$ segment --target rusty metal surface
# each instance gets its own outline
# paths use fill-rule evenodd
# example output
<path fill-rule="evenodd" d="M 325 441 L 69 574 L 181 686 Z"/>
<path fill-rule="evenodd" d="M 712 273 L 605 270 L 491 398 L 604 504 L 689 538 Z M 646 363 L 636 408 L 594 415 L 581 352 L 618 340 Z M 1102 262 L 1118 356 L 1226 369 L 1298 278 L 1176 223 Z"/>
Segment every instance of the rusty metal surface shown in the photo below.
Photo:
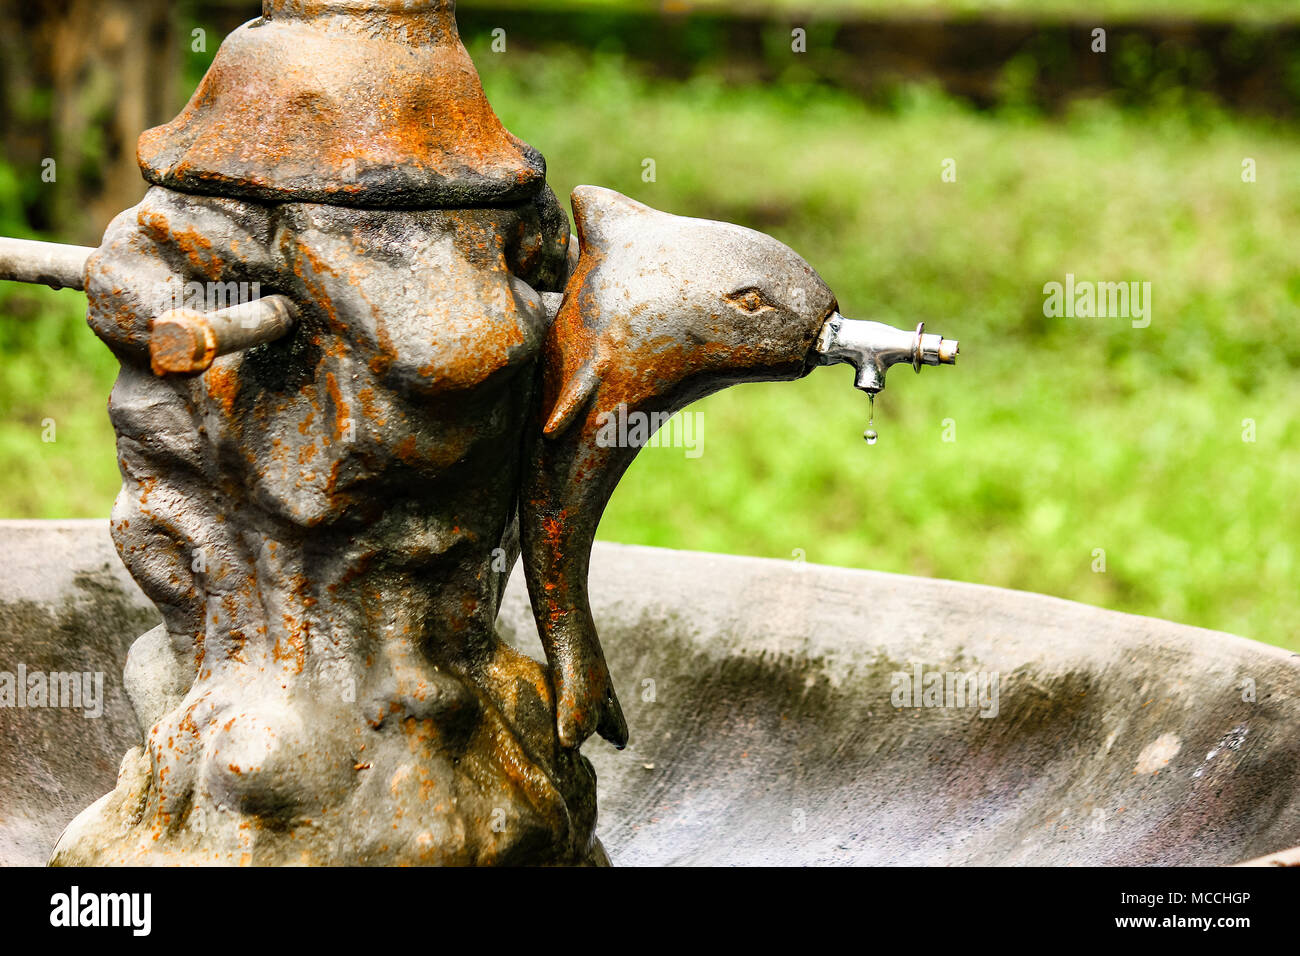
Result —
<path fill-rule="evenodd" d="M 521 445 L 546 316 L 535 288 L 557 288 L 567 266 L 567 223 L 548 191 L 532 203 L 497 209 L 382 211 L 307 204 L 268 207 L 230 198 L 189 196 L 154 187 L 139 207 L 118 216 L 88 267 L 89 323 L 123 362 L 110 404 L 124 482 L 111 525 L 122 560 L 162 614 L 167 633 L 141 641 L 137 702 L 150 733 L 128 756 L 116 791 L 77 819 L 59 847 L 58 862 L 451 863 L 600 861 L 594 838 L 594 779 L 582 756 L 557 744 L 546 671 L 496 640 L 492 627 L 505 574 L 492 571 L 499 551 L 513 560 Z M 158 378 L 149 366 L 149 329 L 159 288 L 234 279 L 256 281 L 299 302 L 299 323 L 279 342 L 217 359 L 203 376 Z"/>
<path fill-rule="evenodd" d="M 141 136 L 140 165 L 153 186 L 140 205 L 117 216 L 86 268 L 90 324 L 123 366 L 109 403 L 123 479 L 111 526 L 121 558 L 164 620 L 134 642 L 125 677 L 143 738 L 125 757 L 116 789 L 76 819 L 57 847 L 57 863 L 602 863 L 606 858 L 594 834 L 594 778 L 584 757 L 558 742 L 548 672 L 499 641 L 493 628 L 501 592 L 518 551 L 517 508 L 524 434 L 534 416 L 536 365 L 549 316 L 541 295 L 562 289 L 570 263 L 568 219 L 545 184 L 542 157 L 501 128 L 456 33 L 452 2 L 267 0 L 262 17 L 229 36 L 189 106 L 176 121 Z M 238 284 L 267 293 L 257 304 L 226 310 L 158 311 L 169 293 Z"/>
<path fill-rule="evenodd" d="M 599 442 L 600 417 L 619 406 L 662 415 L 734 382 L 796 378 L 812 367 L 812 344 L 836 302 L 814 271 L 781 243 L 741 227 L 662 214 L 605 189 L 583 188 L 573 197 L 585 244 L 553 324 L 543 298 L 570 269 L 567 224 L 548 191 L 526 206 L 454 211 L 353 210 L 316 204 L 266 206 L 232 198 L 189 196 L 154 187 L 139 206 L 117 218 L 88 267 L 91 326 L 123 361 L 110 406 L 124 480 L 112 527 L 123 561 L 162 613 L 166 626 L 137 640 L 127 680 L 147 740 L 128 755 L 117 790 L 79 818 L 60 844 L 57 862 L 585 862 L 603 859 L 593 837 L 595 783 L 578 747 L 594 729 L 620 745 L 627 740 L 590 616 L 585 587 L 591 541 L 605 504 L 638 447 Z M 279 290 L 298 304 L 299 320 L 285 339 L 219 358 L 203 376 L 159 379 L 151 365 L 152 308 L 160 289 L 237 278 Z M 520 657 L 496 639 L 492 624 L 521 535 L 550 668 Z M 433 810 L 414 794 L 444 794 Z"/>
<path fill-rule="evenodd" d="M 368 207 L 463 207 L 524 201 L 544 188 L 545 164 L 539 153 L 506 131 L 487 102 L 473 64 L 460 41 L 451 0 L 265 0 L 263 16 L 228 35 L 188 106 L 175 121 L 142 134 L 139 145 L 140 164 L 148 182 L 186 192 L 235 196 L 279 203 L 306 201 Z"/>
<path fill-rule="evenodd" d="M 157 317 L 152 323 L 150 337 L 151 366 L 155 374 L 193 374 L 206 371 L 216 358 L 275 341 L 289 333 L 297 319 L 297 309 L 290 298 L 280 295 L 271 295 L 212 312 L 201 312 L 185 309 L 173 310 Z"/>
<path fill-rule="evenodd" d="M 773 238 L 735 225 L 668 215 L 607 189 L 581 186 L 572 197 L 582 253 L 544 347 L 540 432 L 533 435 L 521 504 L 521 533 L 529 586 L 555 688 L 560 738 L 565 746 L 576 747 L 594 732 L 622 747 L 629 736 L 592 621 L 586 589 L 590 550 L 600 518 L 617 483 L 639 451 L 639 443 L 603 441 L 602 428 L 619 412 L 662 420 L 699 398 L 739 382 L 796 379 L 810 370 L 811 349 L 824 322 L 836 310 L 835 298 L 811 266 Z"/>

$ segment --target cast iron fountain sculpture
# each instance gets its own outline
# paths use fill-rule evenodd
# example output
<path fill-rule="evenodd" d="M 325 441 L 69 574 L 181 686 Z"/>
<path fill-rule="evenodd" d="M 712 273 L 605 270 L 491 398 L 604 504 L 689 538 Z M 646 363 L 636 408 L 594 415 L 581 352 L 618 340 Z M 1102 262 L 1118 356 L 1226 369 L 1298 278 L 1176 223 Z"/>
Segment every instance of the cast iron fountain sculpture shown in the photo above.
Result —
<path fill-rule="evenodd" d="M 265 0 L 263 15 L 230 35 L 184 113 L 140 138 L 140 166 L 152 187 L 140 205 L 117 216 L 97 251 L 8 242 L 0 247 L 0 277 L 85 287 L 91 326 L 122 363 L 109 405 L 123 479 L 111 526 L 120 557 L 165 621 L 135 642 L 124 675 L 144 739 L 123 758 L 116 789 L 76 817 L 52 857 L 59 864 L 212 863 L 601 863 L 594 771 L 578 749 L 594 732 L 621 747 L 629 735 L 597 639 L 585 587 L 592 542 L 604 506 L 639 448 L 602 441 L 601 422 L 616 409 L 663 416 L 734 382 L 798 379 L 820 364 L 852 362 L 860 389 L 876 394 L 890 365 L 954 363 L 955 341 L 842 318 L 832 293 L 807 264 L 775 239 L 737 226 L 666 215 L 605 189 L 580 187 L 572 197 L 579 242 L 545 180 L 543 158 L 500 126 L 457 35 L 452 0 Z M 547 666 L 511 649 L 493 629 L 508 574 L 520 552 Z M 262 296 L 212 313 L 158 305 L 191 285 L 255 284 Z"/>

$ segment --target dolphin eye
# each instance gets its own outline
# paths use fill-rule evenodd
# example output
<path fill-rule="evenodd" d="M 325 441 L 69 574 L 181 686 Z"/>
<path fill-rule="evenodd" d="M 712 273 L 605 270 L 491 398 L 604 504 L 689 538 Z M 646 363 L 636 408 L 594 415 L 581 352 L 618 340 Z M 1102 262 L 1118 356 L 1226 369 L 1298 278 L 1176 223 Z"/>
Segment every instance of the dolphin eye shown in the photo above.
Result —
<path fill-rule="evenodd" d="M 751 287 L 732 293 L 726 297 L 729 302 L 747 313 L 756 313 L 772 306 L 759 289 Z"/>

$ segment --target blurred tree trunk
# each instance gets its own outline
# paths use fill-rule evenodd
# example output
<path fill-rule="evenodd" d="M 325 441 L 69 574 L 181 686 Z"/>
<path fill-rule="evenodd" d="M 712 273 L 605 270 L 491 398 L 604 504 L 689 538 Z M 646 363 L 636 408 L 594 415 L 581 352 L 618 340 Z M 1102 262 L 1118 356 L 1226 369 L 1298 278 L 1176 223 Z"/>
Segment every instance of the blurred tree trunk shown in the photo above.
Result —
<path fill-rule="evenodd" d="M 24 209 L 30 225 L 68 240 L 96 244 L 111 217 L 138 201 L 145 189 L 136 161 L 136 142 L 143 129 L 171 120 L 179 108 L 179 72 L 183 54 L 170 0 L 46 0 L 38 4 L 25 0 L 0 0 L 0 135 L 6 159 L 18 177 Z M 50 159 L 54 160 L 54 182 L 45 180 Z"/>

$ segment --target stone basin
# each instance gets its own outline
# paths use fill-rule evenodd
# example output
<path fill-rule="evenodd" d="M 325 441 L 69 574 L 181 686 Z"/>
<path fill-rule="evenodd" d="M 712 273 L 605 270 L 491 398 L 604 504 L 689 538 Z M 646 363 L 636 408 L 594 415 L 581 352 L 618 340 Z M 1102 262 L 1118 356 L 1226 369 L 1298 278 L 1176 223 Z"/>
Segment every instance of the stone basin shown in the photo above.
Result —
<path fill-rule="evenodd" d="M 1238 637 L 1031 594 L 968 584 L 770 560 L 598 544 L 592 560 L 592 603 L 632 736 L 622 753 L 595 739 L 585 746 L 599 776 L 600 836 L 614 864 L 1213 865 L 1247 861 L 1300 843 L 1300 655 Z M 71 817 L 112 787 L 118 762 L 139 736 L 120 678 L 127 650 L 159 618 L 116 557 L 105 521 L 0 522 L 0 672 L 103 672 L 103 714 L 94 720 L 75 708 L 0 709 L 0 863 L 42 864 Z M 499 622 L 502 634 L 530 653 L 541 655 L 520 572 L 515 571 Z M 974 675 L 974 685 L 953 679 L 935 695 L 902 696 L 909 683 L 924 689 L 930 675 Z M 955 697 L 957 686 L 984 689 L 984 699 Z"/>

